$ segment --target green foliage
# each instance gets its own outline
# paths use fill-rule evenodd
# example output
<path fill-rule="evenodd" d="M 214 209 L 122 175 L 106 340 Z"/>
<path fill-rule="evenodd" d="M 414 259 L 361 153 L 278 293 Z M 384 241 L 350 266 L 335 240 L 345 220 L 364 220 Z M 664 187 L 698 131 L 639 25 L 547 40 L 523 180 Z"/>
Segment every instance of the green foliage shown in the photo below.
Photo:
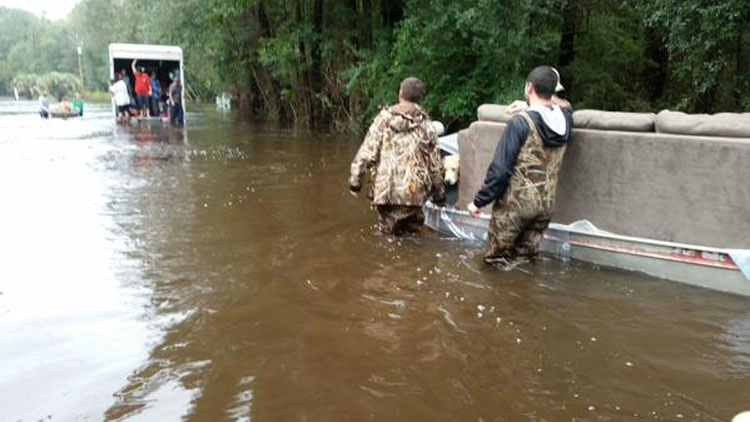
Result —
<path fill-rule="evenodd" d="M 423 105 L 431 115 L 456 128 L 473 121 L 477 105 L 487 102 L 505 103 L 522 97 L 523 80 L 530 69 L 541 64 L 558 65 L 571 100 L 578 107 L 618 110 L 655 110 L 668 107 L 694 111 L 750 110 L 750 8 L 747 0 L 521 0 L 514 2 L 482 0 L 81 0 L 64 22 L 49 22 L 22 11 L 0 8 L 0 95 L 9 91 L 12 82 L 31 93 L 33 76 L 53 72 L 78 73 L 76 45 L 83 43 L 82 67 L 87 90 L 105 90 L 109 74 L 107 46 L 111 42 L 180 45 L 185 53 L 186 92 L 206 99 L 228 90 L 255 116 L 294 120 L 308 124 L 332 123 L 361 129 L 367 125 L 380 106 L 397 101 L 398 84 L 407 75 L 423 78 L 429 91 Z M 67 96 L 74 81 L 69 77 L 38 80 L 36 85 L 54 87 Z"/>
<path fill-rule="evenodd" d="M 14 77 L 11 83 L 11 86 L 17 89 L 20 96 L 23 96 L 29 99 L 35 98 L 44 88 L 39 75 L 33 74 L 28 74 L 20 74 Z"/>
<path fill-rule="evenodd" d="M 72 97 L 75 92 L 80 91 L 80 82 L 78 76 L 68 73 L 52 72 L 43 75 L 31 74 L 21 74 L 16 76 L 12 81 L 11 86 L 16 88 L 19 92 L 19 94 L 31 99 L 43 92 L 47 92 L 59 101 L 63 99 Z"/>
<path fill-rule="evenodd" d="M 747 42 L 747 35 L 750 31 L 750 2 L 743 0 L 708 1 L 700 0 L 666 0 L 654 1 L 640 0 L 638 6 L 647 25 L 658 30 L 669 54 L 672 80 L 668 97 L 679 104 L 681 108 L 691 111 L 716 111 L 736 109 L 743 102 L 750 86 L 750 49 Z"/>
<path fill-rule="evenodd" d="M 574 79 L 573 90 L 578 108 L 592 108 L 608 110 L 646 111 L 652 108 L 647 100 L 648 96 L 647 88 L 642 84 L 642 75 L 647 71 L 649 63 L 646 53 L 646 43 L 637 12 L 627 4 L 613 1 L 601 1 L 597 8 L 589 9 L 589 14 L 583 23 L 580 37 L 577 41 L 576 59 L 571 66 Z"/>
<path fill-rule="evenodd" d="M 107 91 L 88 91 L 81 93 L 83 99 L 88 102 L 109 103 L 111 102 L 111 94 Z"/>
<path fill-rule="evenodd" d="M 72 97 L 75 92 L 80 91 L 80 82 L 78 76 L 69 73 L 51 72 L 41 77 L 41 83 L 49 93 L 59 101 L 63 99 Z"/>
<path fill-rule="evenodd" d="M 526 42 L 521 24 L 528 15 L 528 8 L 500 4 L 496 1 L 450 0 L 422 1 L 408 2 L 405 19 L 396 27 L 393 43 L 382 43 L 360 64 L 342 74 L 351 93 L 370 98 L 367 115 L 372 115 L 378 106 L 397 101 L 399 81 L 408 76 L 418 76 L 427 84 L 428 94 L 423 105 L 436 117 L 450 121 L 456 119 L 470 121 L 478 104 L 490 101 L 503 102 L 517 99 L 522 93 L 523 82 L 520 64 Z"/>

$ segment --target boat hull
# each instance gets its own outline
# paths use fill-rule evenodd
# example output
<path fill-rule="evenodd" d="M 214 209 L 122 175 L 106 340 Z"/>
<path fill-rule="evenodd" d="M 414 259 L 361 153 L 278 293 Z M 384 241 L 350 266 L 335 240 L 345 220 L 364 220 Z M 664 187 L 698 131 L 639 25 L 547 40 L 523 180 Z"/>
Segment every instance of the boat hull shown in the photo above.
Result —
<path fill-rule="evenodd" d="M 53 111 L 49 113 L 51 118 L 58 118 L 63 119 L 76 118 L 81 116 L 78 112 L 67 112 Z"/>
<path fill-rule="evenodd" d="M 585 262 L 611 267 L 641 272 L 653 276 L 695 286 L 738 295 L 750 296 L 750 284 L 733 260 L 728 251 L 721 249 L 659 241 L 618 235 L 598 230 L 589 223 L 577 226 L 552 223 L 545 233 L 541 246 L 543 252 L 565 259 L 574 259 Z M 478 243 L 486 242 L 489 216 L 485 214 L 473 218 L 468 212 L 449 208 L 439 208 L 429 203 L 425 205 L 425 220 L 427 225 L 437 231 Z"/>

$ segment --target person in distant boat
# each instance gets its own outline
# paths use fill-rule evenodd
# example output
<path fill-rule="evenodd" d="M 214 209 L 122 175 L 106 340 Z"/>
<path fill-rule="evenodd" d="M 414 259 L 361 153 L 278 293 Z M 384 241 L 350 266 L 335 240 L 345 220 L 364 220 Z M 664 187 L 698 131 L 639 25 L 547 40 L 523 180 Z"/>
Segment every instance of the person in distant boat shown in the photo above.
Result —
<path fill-rule="evenodd" d="M 483 185 L 468 208 L 471 215 L 478 216 L 481 208 L 494 201 L 488 234 L 489 242 L 484 262 L 507 270 L 520 262 L 532 262 L 538 259 L 540 244 L 544 231 L 548 227 L 554 202 L 558 174 L 566 147 L 571 138 L 573 121 L 571 104 L 557 97 L 556 92 L 562 89 L 557 71 L 550 66 L 540 66 L 530 71 L 525 86 L 525 93 L 528 103 L 520 101 L 513 103 L 509 109 L 516 114 L 508 123 L 501 136 Z"/>
<path fill-rule="evenodd" d="M 72 113 L 72 106 L 70 102 L 66 100 L 62 100 L 59 106 L 59 110 L 64 113 Z"/>
<path fill-rule="evenodd" d="M 136 68 L 137 59 L 134 59 L 131 65 L 135 81 L 135 92 L 137 105 L 140 110 L 141 117 L 150 117 L 150 98 L 152 95 L 151 79 L 146 71 L 144 67 Z"/>
<path fill-rule="evenodd" d="M 170 109 L 170 123 L 175 126 L 180 126 L 184 124 L 184 120 L 182 100 L 182 87 L 179 75 L 176 75 L 168 90 Z"/>
<path fill-rule="evenodd" d="M 361 190 L 363 176 L 369 172 L 372 177 L 372 203 L 379 213 L 379 228 L 382 233 L 400 235 L 420 232 L 424 221 L 422 206 L 429 199 L 439 206 L 445 204 L 445 198 L 441 159 L 438 144 L 438 136 L 430 118 L 419 105 L 425 93 L 424 84 L 417 78 L 410 77 L 403 80 L 400 86 L 398 104 L 382 109 L 376 117 L 351 164 L 349 183 L 350 190 L 356 197 Z"/>
<path fill-rule="evenodd" d="M 122 74 L 118 74 L 116 79 L 111 80 L 109 90 L 113 97 L 117 111 L 117 120 L 124 123 L 129 120 L 129 112 L 130 102 L 131 102 L 126 83 L 122 78 Z"/>
<path fill-rule="evenodd" d="M 150 105 L 151 115 L 157 117 L 160 115 L 159 107 L 160 91 L 160 87 L 156 72 L 151 70 L 150 74 L 151 82 L 151 88 Z"/>
<path fill-rule="evenodd" d="M 84 103 L 81 97 L 80 93 L 76 92 L 75 94 L 75 98 L 72 103 L 73 108 L 78 112 L 79 116 L 83 116 L 84 107 Z"/>
<path fill-rule="evenodd" d="M 50 104 L 45 93 L 41 92 L 38 100 L 40 109 L 39 113 L 42 119 L 47 119 L 50 117 L 49 111 L 50 113 Z"/>

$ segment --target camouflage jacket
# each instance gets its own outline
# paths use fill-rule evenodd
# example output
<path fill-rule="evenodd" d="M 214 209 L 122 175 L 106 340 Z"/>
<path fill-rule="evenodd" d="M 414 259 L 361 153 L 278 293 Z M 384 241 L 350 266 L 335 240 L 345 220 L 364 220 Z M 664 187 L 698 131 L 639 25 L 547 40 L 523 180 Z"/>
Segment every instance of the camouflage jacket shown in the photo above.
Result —
<path fill-rule="evenodd" d="M 554 205 L 559 171 L 567 145 L 551 148 L 545 146 L 535 125 L 527 112 L 519 113 L 529 126 L 529 135 L 518 156 L 510 181 L 510 185 L 500 200 L 495 202 L 495 208 L 507 208 L 517 211 L 523 216 L 529 217 L 542 215 L 549 216 Z"/>
<path fill-rule="evenodd" d="M 437 140 L 437 134 L 429 117 L 417 105 L 410 109 L 397 105 L 382 110 L 375 119 L 351 164 L 349 184 L 353 190 L 361 189 L 362 179 L 366 172 L 371 172 L 373 187 L 373 205 L 395 205 L 422 206 L 426 200 L 432 197 L 441 200 L 444 196 L 442 165 Z"/>

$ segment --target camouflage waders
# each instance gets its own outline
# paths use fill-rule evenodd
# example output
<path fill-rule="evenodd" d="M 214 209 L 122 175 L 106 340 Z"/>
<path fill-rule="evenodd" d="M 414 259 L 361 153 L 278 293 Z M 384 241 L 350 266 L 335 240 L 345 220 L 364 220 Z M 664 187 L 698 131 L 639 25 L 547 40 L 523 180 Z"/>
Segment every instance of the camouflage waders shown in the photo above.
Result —
<path fill-rule="evenodd" d="M 488 233 L 489 241 L 488 250 L 485 256 L 485 262 L 491 265 L 507 266 L 516 261 L 535 261 L 539 255 L 539 246 L 544 233 L 550 222 L 551 211 L 554 205 L 558 173 L 566 146 L 553 148 L 545 147 L 534 123 L 525 111 L 520 114 L 529 125 L 529 134 L 518 156 L 510 181 L 510 185 L 502 198 L 496 201 L 493 207 Z"/>
<path fill-rule="evenodd" d="M 385 234 L 401 235 L 408 234 L 419 233 L 423 225 L 424 217 L 422 207 L 416 206 L 384 205 L 378 205 L 377 208 L 379 216 L 379 230 Z"/>

